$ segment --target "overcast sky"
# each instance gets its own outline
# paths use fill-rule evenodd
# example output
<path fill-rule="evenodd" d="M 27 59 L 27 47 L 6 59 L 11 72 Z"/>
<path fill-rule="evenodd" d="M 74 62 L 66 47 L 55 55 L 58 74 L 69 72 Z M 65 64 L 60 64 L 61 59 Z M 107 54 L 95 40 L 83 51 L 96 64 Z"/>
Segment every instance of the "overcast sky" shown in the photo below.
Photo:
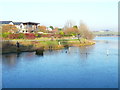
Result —
<path fill-rule="evenodd" d="M 80 21 L 81 20 L 87 24 L 91 30 L 106 30 L 104 29 L 116 30 L 117 32 L 118 22 L 118 0 L 1 0 L 0 3 L 1 12 L 0 16 L 0 20 L 4 20 L 21 21 L 25 21 L 38 22 L 42 25 L 50 26 L 51 25 L 58 27 L 63 27 L 66 22 L 66 21 L 70 20 L 74 22 L 77 25 L 79 25 Z"/>

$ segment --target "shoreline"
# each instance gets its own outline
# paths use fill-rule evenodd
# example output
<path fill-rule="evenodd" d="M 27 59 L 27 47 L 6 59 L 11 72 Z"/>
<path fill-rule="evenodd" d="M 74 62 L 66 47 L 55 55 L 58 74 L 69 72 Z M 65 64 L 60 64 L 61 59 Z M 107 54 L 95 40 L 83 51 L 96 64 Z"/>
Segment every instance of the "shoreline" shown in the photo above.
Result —
<path fill-rule="evenodd" d="M 1 55 L 2 54 L 8 54 L 15 53 L 30 52 L 38 52 L 38 55 L 40 52 L 40 54 L 47 50 L 58 50 L 63 49 L 67 47 L 73 47 L 71 46 L 76 47 L 90 46 L 95 44 L 95 41 L 94 40 L 90 41 L 92 40 L 87 40 L 83 42 L 82 40 L 81 42 L 76 40 L 75 41 L 71 41 L 71 40 L 69 41 L 28 41 L 30 42 L 22 41 L 20 42 L 20 46 L 18 49 L 15 44 L 17 42 L 11 41 L 3 41 L 2 45 L 3 44 Z"/>

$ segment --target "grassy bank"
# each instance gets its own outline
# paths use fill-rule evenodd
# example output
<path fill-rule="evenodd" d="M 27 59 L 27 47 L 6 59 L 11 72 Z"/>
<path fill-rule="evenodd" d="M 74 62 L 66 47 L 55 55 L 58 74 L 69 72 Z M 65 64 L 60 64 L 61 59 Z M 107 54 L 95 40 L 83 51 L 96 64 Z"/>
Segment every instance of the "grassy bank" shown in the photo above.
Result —
<path fill-rule="evenodd" d="M 30 40 L 28 41 L 24 39 L 22 40 L 23 39 L 19 40 L 20 48 L 16 47 L 16 43 L 18 40 L 4 41 L 2 41 L 2 45 L 1 49 L 2 47 L 2 51 L 3 55 L 5 53 L 12 53 L 23 52 L 27 52 L 39 50 L 51 50 L 49 49 L 54 50 L 63 49 L 63 48 L 71 46 L 79 46 L 77 47 L 81 46 L 92 45 L 96 43 L 94 42 L 89 40 L 83 39 L 77 40 L 79 39 L 57 39 L 52 41 L 49 39 L 41 40 L 41 39 L 34 41 Z"/>

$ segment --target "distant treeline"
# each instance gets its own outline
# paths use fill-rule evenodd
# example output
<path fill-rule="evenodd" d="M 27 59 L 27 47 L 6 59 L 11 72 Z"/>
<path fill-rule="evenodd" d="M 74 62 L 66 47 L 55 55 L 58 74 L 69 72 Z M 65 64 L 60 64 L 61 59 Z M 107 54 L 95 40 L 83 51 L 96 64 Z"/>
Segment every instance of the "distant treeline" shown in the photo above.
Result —
<path fill-rule="evenodd" d="M 120 36 L 120 33 L 112 31 L 102 32 L 98 32 L 100 31 L 96 32 L 93 32 L 94 35 L 99 36 Z"/>

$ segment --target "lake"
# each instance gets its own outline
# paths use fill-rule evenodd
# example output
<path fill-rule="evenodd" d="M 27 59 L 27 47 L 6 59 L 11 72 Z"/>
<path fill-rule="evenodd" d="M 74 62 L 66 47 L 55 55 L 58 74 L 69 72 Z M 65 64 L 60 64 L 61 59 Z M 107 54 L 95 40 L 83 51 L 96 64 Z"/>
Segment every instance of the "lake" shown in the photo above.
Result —
<path fill-rule="evenodd" d="M 96 37 L 95 40 L 96 40 L 96 44 L 91 46 L 77 47 L 71 47 L 60 50 L 50 51 L 45 51 L 43 55 L 36 55 L 35 52 L 25 52 L 17 54 L 13 53 L 14 54 L 6 54 L 2 55 L 2 70 L 3 78 L 2 76 L 3 82 L 2 84 L 3 88 L 118 88 L 118 37 Z"/>

